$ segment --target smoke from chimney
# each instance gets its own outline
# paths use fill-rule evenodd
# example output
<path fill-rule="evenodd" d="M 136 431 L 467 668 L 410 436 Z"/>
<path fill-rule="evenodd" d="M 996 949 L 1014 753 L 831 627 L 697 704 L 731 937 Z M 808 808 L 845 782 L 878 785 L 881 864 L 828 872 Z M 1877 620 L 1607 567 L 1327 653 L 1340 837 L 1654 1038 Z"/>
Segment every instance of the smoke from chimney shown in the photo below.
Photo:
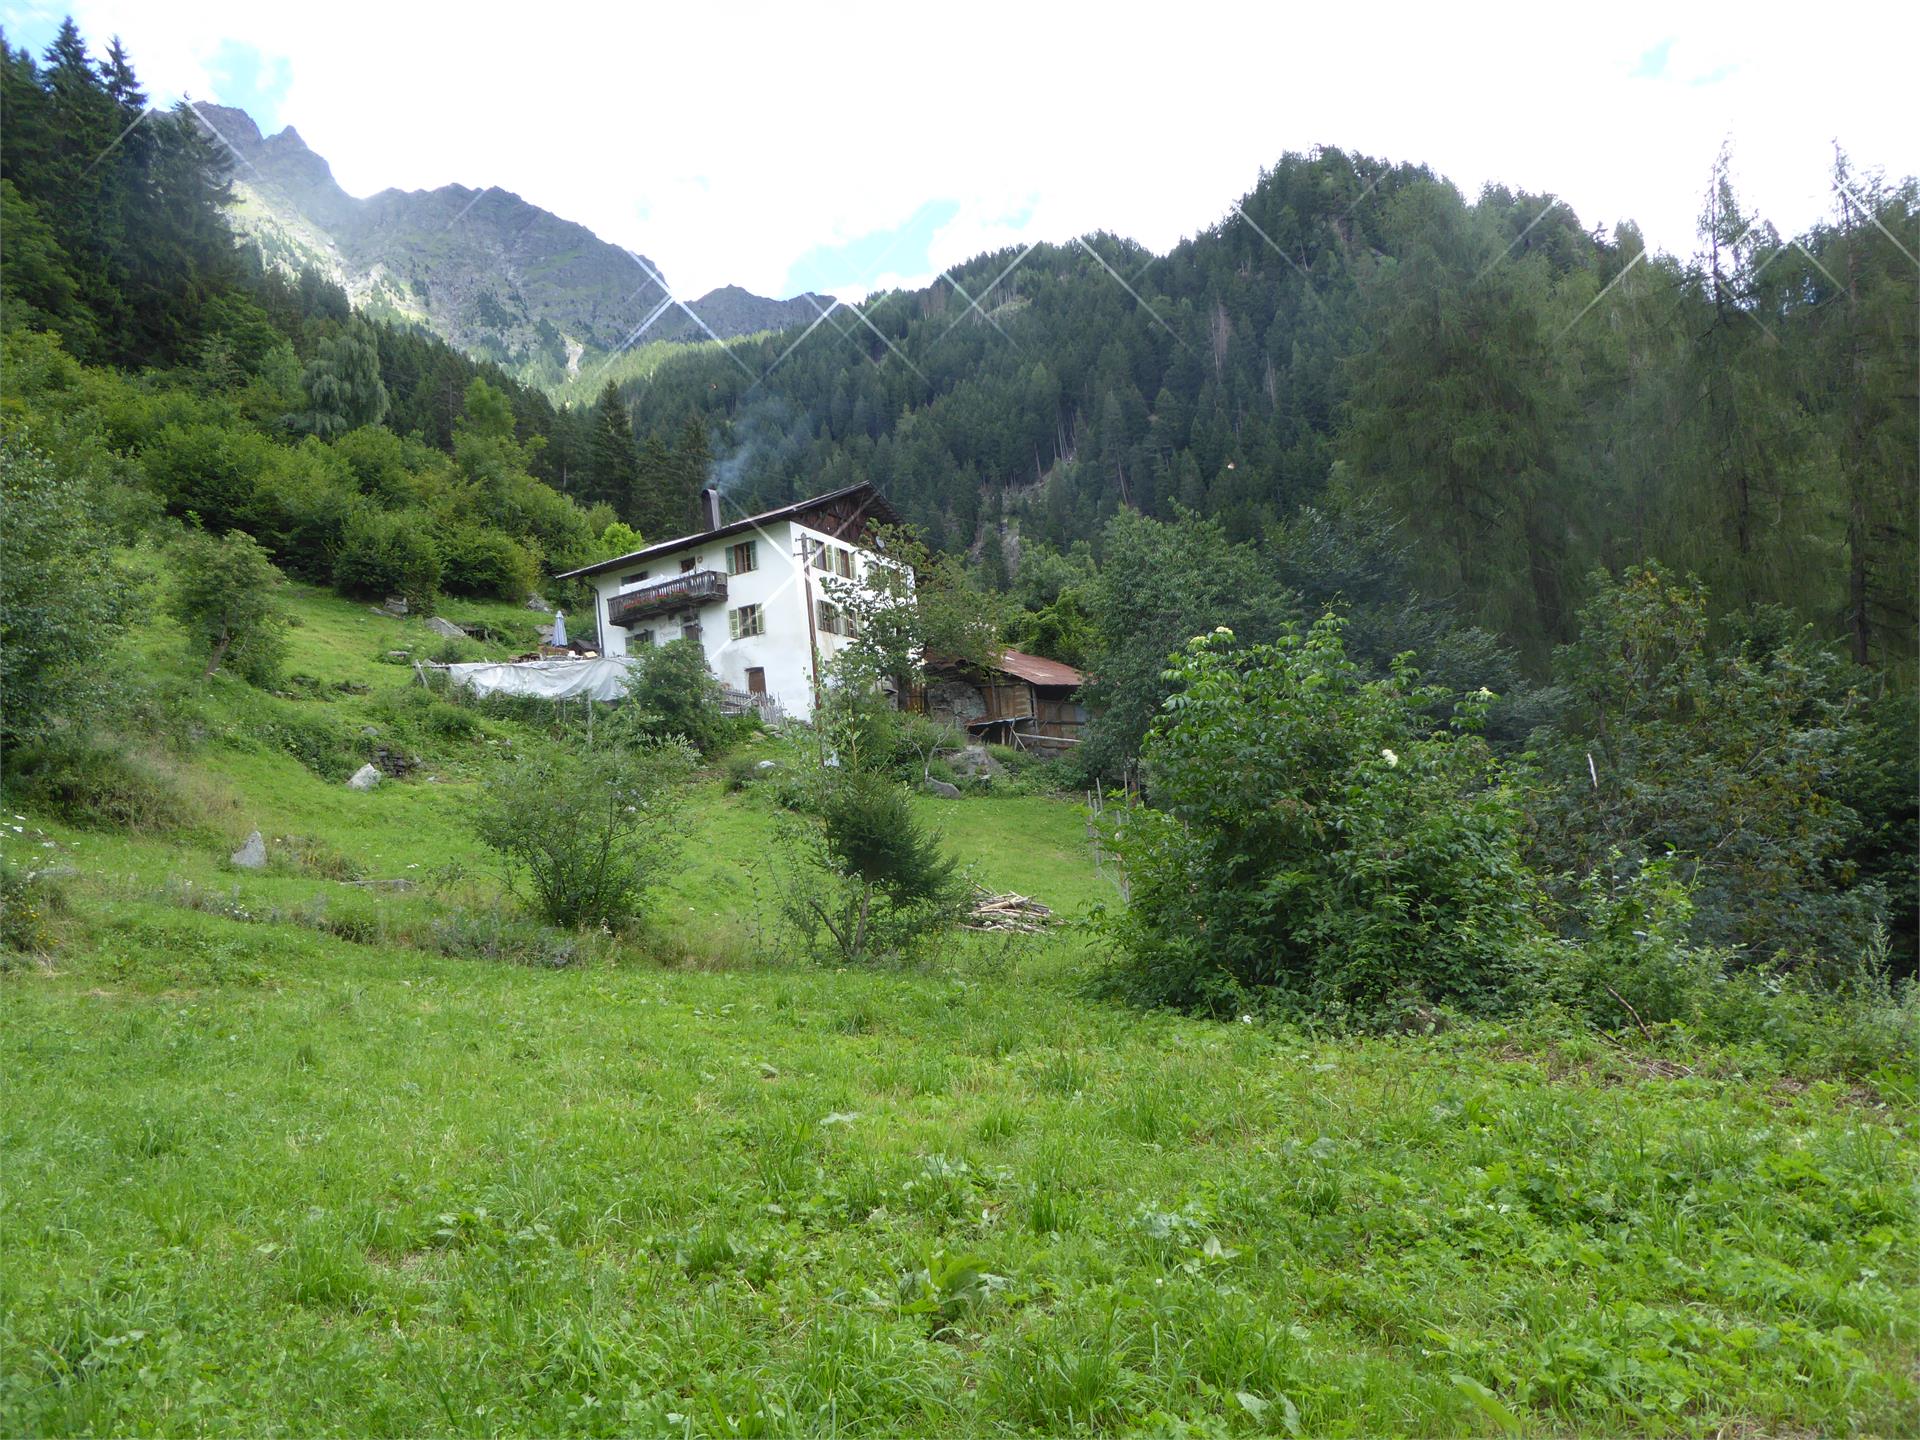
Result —
<path fill-rule="evenodd" d="M 710 485 L 701 489 L 700 494 L 701 510 L 705 529 L 715 530 L 721 527 L 721 521 L 718 489 Z"/>

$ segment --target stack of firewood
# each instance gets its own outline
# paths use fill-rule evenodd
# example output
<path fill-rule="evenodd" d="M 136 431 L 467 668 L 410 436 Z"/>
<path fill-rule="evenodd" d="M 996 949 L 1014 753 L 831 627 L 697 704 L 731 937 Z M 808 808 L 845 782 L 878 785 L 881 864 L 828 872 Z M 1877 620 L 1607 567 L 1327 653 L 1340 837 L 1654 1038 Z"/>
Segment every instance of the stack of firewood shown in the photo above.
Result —
<path fill-rule="evenodd" d="M 977 930 L 1030 933 L 1038 932 L 1054 921 L 1053 912 L 1049 907 L 1033 899 L 1011 892 L 995 894 L 982 888 L 976 888 L 970 913 L 962 923 L 964 927 Z"/>

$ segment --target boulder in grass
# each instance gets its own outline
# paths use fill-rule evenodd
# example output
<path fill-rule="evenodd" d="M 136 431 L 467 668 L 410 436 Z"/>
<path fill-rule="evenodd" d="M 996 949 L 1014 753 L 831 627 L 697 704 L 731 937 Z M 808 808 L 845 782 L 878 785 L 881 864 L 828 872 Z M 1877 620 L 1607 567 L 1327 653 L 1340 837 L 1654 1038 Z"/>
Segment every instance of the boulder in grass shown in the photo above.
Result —
<path fill-rule="evenodd" d="M 465 632 L 457 625 L 439 616 L 434 616 L 425 621 L 426 627 L 434 633 L 450 639 L 466 639 Z"/>
<path fill-rule="evenodd" d="M 961 792 L 957 787 L 947 782 L 933 779 L 926 779 L 923 784 L 923 789 L 928 793 L 951 799 L 960 798 Z"/>
<path fill-rule="evenodd" d="M 267 854 L 262 833 L 256 828 L 250 832 L 242 846 L 230 855 L 230 861 L 235 867 L 253 870 L 265 869 L 267 863 Z"/>
<path fill-rule="evenodd" d="M 996 777 L 1005 773 L 1005 767 L 991 755 L 984 744 L 966 746 L 958 750 L 940 752 L 941 757 L 957 772 L 970 777 Z"/>
<path fill-rule="evenodd" d="M 382 773 L 374 764 L 365 764 L 351 776 L 346 783 L 349 789 L 360 791 L 367 791 L 376 787 L 382 779 Z"/>

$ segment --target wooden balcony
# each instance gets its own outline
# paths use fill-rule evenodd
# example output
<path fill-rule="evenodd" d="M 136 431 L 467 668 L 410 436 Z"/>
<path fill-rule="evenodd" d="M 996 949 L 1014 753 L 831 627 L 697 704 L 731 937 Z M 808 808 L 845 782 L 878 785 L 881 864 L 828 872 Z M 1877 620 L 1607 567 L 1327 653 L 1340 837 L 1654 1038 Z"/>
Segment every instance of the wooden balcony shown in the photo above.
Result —
<path fill-rule="evenodd" d="M 703 570 L 690 572 L 616 595 L 608 600 L 608 620 L 613 625 L 629 627 L 646 618 L 678 610 L 695 609 L 716 602 L 725 602 L 728 593 L 727 576 L 721 571 Z"/>

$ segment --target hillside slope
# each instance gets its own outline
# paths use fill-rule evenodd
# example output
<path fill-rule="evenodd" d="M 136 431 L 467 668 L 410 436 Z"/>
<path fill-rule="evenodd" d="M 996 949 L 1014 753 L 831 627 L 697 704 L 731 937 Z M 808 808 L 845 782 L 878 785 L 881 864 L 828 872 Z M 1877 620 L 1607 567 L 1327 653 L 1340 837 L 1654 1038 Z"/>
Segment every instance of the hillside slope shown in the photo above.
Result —
<path fill-rule="evenodd" d="M 0 970 L 0 1152 L 7 1156 L 8 1303 L 0 1313 L 0 1430 L 44 1434 L 193 1430 L 713 1435 L 1157 1431 L 1173 1434 L 1897 1433 L 1916 1413 L 1913 1119 L 1867 1091 L 1789 1078 L 1763 1052 L 1605 1042 L 1551 1019 L 1367 1041 L 1129 1011 L 1085 999 L 1072 982 L 1094 958 L 1079 936 L 984 937 L 928 972 L 824 970 L 793 961 L 769 923 L 779 811 L 761 791 L 703 783 L 682 814 L 689 859 L 639 946 L 532 930 L 509 910 L 465 820 L 481 775 L 542 728 L 430 699 L 389 653 L 436 645 L 421 625 L 303 589 L 285 693 L 262 694 L 224 676 L 197 686 L 166 623 L 138 637 L 143 671 L 180 698 L 183 732 L 168 762 L 202 799 L 195 823 L 172 834 L 74 827 L 22 810 L 0 844 L 72 871 L 63 947 L 45 963 Z M 1032 796 L 919 802 L 982 877 L 1075 911 L 1104 894 L 1075 805 Z M 344 788 L 339 768 L 380 743 L 418 750 L 422 767 L 365 795 Z M 268 835 L 269 869 L 236 871 L 224 855 L 250 826 Z M 453 607 L 512 636 L 530 613 Z"/>

